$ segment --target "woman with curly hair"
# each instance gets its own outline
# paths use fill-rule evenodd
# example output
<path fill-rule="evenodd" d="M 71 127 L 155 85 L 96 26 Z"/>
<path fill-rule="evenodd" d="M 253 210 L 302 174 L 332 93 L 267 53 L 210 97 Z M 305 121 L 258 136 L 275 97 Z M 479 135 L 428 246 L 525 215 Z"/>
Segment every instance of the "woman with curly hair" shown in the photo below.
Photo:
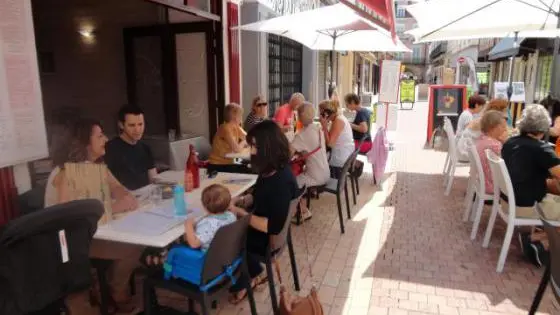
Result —
<path fill-rule="evenodd" d="M 55 168 L 51 173 L 48 180 L 45 195 L 45 206 L 48 207 L 56 204 L 83 199 L 98 199 L 104 204 L 105 212 L 99 222 L 100 226 L 111 220 L 114 214 L 130 211 L 136 209 L 138 205 L 137 201 L 127 189 L 116 180 L 102 160 L 105 153 L 105 146 L 107 139 L 99 122 L 89 119 L 80 119 L 70 128 L 68 136 L 69 141 L 56 150 L 53 157 Z M 90 257 L 113 260 L 112 269 L 109 275 L 109 284 L 111 289 L 116 311 L 125 312 L 132 312 L 135 308 L 128 294 L 128 280 L 133 271 L 137 267 L 142 248 L 134 245 L 97 240 L 93 240 L 90 249 Z M 85 314 L 88 306 L 83 293 L 72 296 L 69 301 L 69 308 L 75 309 L 77 314 Z"/>

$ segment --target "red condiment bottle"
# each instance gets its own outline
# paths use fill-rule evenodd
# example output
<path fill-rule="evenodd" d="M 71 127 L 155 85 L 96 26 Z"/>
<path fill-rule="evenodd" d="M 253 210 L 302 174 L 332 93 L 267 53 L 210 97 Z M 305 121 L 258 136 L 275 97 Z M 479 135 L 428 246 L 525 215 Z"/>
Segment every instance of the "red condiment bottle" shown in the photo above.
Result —
<path fill-rule="evenodd" d="M 189 191 L 193 189 L 199 188 L 200 184 L 199 169 L 197 154 L 193 145 L 190 145 L 189 148 L 189 156 L 188 156 L 185 168 L 185 174 L 189 173 L 192 174 L 192 187 Z"/>

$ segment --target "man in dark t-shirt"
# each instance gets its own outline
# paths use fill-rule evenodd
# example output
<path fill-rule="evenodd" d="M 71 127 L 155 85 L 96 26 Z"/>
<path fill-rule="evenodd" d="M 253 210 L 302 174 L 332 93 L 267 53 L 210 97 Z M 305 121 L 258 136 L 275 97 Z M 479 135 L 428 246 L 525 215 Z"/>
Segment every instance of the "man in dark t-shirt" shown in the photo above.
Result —
<path fill-rule="evenodd" d="M 353 122 L 350 124 L 352 129 L 354 142 L 355 142 L 356 149 L 361 139 L 365 136 L 364 142 L 360 148 L 360 153 L 367 153 L 371 149 L 372 145 L 372 141 L 370 131 L 371 123 L 370 118 L 372 113 L 366 108 L 362 107 L 360 101 L 360 97 L 354 93 L 350 93 L 345 96 L 345 102 L 348 109 L 356 112 L 356 114 Z"/>
<path fill-rule="evenodd" d="M 132 190 L 138 189 L 151 183 L 157 174 L 153 157 L 151 150 L 148 145 L 141 141 L 145 128 L 143 111 L 139 108 L 126 105 L 119 110 L 118 123 L 120 131 L 120 135 L 107 143 L 106 148 L 105 162 L 112 173 L 127 189 Z"/>
<path fill-rule="evenodd" d="M 547 181 L 551 176 L 551 171 L 560 167 L 560 160 L 556 155 L 553 148 L 549 143 L 536 139 L 530 135 L 526 134 L 510 138 L 503 146 L 502 151 L 502 155 L 508 170 L 511 180 L 514 192 L 517 207 L 533 207 L 536 202 L 541 202 L 547 192 Z"/>

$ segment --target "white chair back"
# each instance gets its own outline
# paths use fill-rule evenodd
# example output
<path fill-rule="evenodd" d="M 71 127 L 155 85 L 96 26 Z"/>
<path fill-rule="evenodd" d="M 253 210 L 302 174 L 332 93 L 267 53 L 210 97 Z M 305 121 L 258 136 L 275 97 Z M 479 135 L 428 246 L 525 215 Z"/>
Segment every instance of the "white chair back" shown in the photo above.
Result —
<path fill-rule="evenodd" d="M 467 139 L 469 149 L 468 152 L 470 164 L 470 175 L 475 181 L 477 192 L 485 194 L 486 190 L 485 183 L 485 175 L 482 166 L 481 160 L 477 150 L 476 146 L 471 139 Z"/>
<path fill-rule="evenodd" d="M 512 184 L 510 176 L 505 163 L 503 159 L 487 148 L 485 151 L 490 166 L 494 189 L 494 200 L 495 206 L 499 200 L 501 205 L 501 199 L 500 194 L 506 195 L 508 205 L 507 209 L 499 205 L 498 210 L 502 215 L 504 210 L 507 210 L 508 222 L 514 222 L 516 217 L 515 211 L 516 209 L 516 203 Z"/>
<path fill-rule="evenodd" d="M 448 153 L 451 160 L 451 161 L 456 162 L 458 161 L 457 143 L 456 142 L 455 135 L 453 129 L 453 127 L 451 123 L 447 117 L 445 117 L 444 120 L 444 124 L 443 128 L 447 136 L 448 140 Z"/>

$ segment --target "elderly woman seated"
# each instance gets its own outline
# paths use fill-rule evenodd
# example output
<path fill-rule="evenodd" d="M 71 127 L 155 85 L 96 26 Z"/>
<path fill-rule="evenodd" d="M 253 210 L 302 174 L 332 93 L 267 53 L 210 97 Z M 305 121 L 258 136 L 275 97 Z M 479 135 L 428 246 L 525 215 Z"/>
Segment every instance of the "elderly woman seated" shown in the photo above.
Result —
<path fill-rule="evenodd" d="M 304 172 L 296 177 L 300 189 L 304 186 L 308 187 L 320 186 L 326 184 L 330 177 L 330 173 L 326 150 L 325 138 L 320 126 L 313 123 L 315 115 L 314 106 L 308 102 L 304 102 L 297 110 L 298 115 L 303 127 L 295 136 L 291 144 L 292 148 L 296 156 L 298 155 L 305 157 L 306 165 Z M 302 216 L 304 220 L 311 218 L 311 213 L 302 198 L 301 207 Z"/>
<path fill-rule="evenodd" d="M 520 135 L 509 138 L 504 144 L 502 150 L 502 155 L 508 170 L 513 187 L 516 205 L 516 216 L 523 218 L 538 218 L 538 214 L 534 209 L 535 204 L 543 202 L 548 193 L 559 195 L 560 191 L 558 183 L 560 176 L 560 160 L 556 154 L 552 145 L 542 140 L 544 136 L 550 129 L 551 119 L 547 110 L 541 105 L 534 104 L 526 107 L 517 125 Z M 545 261 L 547 243 L 544 233 L 522 233 L 519 238 L 523 253 L 538 266 L 542 265 Z M 560 207 L 546 198 L 546 202 L 542 204 L 545 215 L 549 220 L 560 220 Z"/>
<path fill-rule="evenodd" d="M 485 150 L 489 149 L 497 155 L 501 155 L 502 145 L 507 139 L 508 135 L 507 125 L 506 121 L 507 117 L 500 111 L 491 110 L 485 112 L 481 119 L 480 123 L 482 134 L 474 143 L 482 165 L 485 181 L 485 187 L 486 193 L 492 195 L 493 193 L 493 185 L 489 162 L 486 156 Z"/>
<path fill-rule="evenodd" d="M 213 139 L 212 150 L 209 159 L 208 171 L 228 172 L 239 173 L 245 173 L 250 172 L 247 166 L 240 164 L 235 164 L 233 159 L 225 156 L 229 153 L 239 153 L 245 150 L 249 150 L 245 139 L 246 133 L 241 126 L 243 110 L 241 106 L 234 103 L 226 105 L 224 112 L 224 123 L 220 125 Z"/>
<path fill-rule="evenodd" d="M 458 135 L 457 142 L 457 148 L 459 156 L 459 161 L 468 161 L 468 152 L 470 145 L 474 143 L 481 135 L 481 118 L 485 112 L 492 110 L 502 112 L 505 116 L 507 113 L 508 105 L 508 101 L 503 99 L 493 99 L 488 103 L 482 111 L 480 117 L 475 119 L 469 123 L 462 133 Z"/>

